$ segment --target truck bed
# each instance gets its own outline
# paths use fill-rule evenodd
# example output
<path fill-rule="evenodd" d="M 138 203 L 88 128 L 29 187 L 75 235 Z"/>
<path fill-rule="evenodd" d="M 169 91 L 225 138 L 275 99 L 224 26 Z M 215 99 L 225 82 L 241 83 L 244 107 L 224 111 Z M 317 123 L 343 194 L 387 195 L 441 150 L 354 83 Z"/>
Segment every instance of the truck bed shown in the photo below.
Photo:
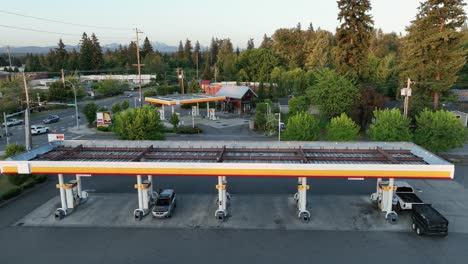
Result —
<path fill-rule="evenodd" d="M 417 195 L 413 193 L 409 193 L 401 192 L 402 193 L 396 192 L 396 194 L 402 201 L 406 203 L 417 204 L 422 204 L 423 202 Z"/>
<path fill-rule="evenodd" d="M 423 204 L 419 205 L 415 205 L 413 208 L 413 217 L 417 216 L 421 217 L 427 221 L 427 227 L 432 228 L 435 230 L 444 230 L 446 231 L 448 224 L 448 220 L 441 214 L 429 204 Z"/>

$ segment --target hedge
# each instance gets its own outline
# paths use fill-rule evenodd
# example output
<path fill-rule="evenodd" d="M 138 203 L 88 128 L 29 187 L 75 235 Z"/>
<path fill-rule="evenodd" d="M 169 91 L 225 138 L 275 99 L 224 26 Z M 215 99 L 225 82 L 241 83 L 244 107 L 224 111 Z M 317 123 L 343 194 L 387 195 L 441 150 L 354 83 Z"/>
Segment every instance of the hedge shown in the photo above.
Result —
<path fill-rule="evenodd" d="M 4 193 L 0 198 L 3 200 L 7 200 L 17 196 L 22 192 L 22 188 L 20 187 L 17 187 L 13 188 Z"/>

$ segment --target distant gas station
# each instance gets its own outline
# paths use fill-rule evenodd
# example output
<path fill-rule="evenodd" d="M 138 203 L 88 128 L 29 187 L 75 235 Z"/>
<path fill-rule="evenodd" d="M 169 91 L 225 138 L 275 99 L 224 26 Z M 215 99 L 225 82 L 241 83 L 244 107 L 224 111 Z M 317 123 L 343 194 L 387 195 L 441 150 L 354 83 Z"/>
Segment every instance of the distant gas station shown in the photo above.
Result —
<path fill-rule="evenodd" d="M 375 198 L 379 206 L 388 221 L 395 221 L 399 215 L 392 210 L 392 199 L 395 188 L 394 179 L 437 180 L 451 180 L 454 176 L 454 165 L 413 143 L 401 142 L 252 142 L 186 141 L 108 141 L 64 140 L 51 143 L 0 162 L 1 174 L 53 174 L 58 175 L 57 187 L 60 192 L 60 206 L 55 213 L 56 219 L 61 219 L 68 215 L 90 196 L 84 191 L 81 181 L 81 176 L 93 176 L 108 175 L 137 177 L 135 187 L 138 195 L 138 206 L 133 213 L 134 219 L 140 219 L 148 214 L 155 194 L 153 190 L 153 176 L 187 176 L 198 177 L 202 176 L 217 177 L 213 184 L 218 193 L 217 203 L 214 214 L 217 219 L 225 219 L 229 214 L 229 207 L 237 205 L 229 203 L 228 177 L 280 177 L 297 178 L 297 192 L 293 195 L 296 202 L 296 217 L 307 223 L 311 217 L 307 207 L 307 190 L 314 190 L 306 181 L 311 178 L 377 179 Z M 68 182 L 64 182 L 64 174 L 73 174 L 76 178 Z M 206 98 L 200 100 L 217 100 L 217 98 Z"/>
<path fill-rule="evenodd" d="M 215 119 L 215 109 L 210 109 L 209 104 L 211 102 L 217 102 L 225 100 L 225 96 L 217 96 L 205 94 L 176 94 L 172 95 L 169 95 L 153 97 L 145 97 L 145 101 L 149 103 L 154 104 L 157 106 L 161 105 L 160 113 L 160 117 L 163 121 L 165 118 L 165 106 L 171 106 L 171 113 L 174 114 L 174 106 L 178 105 L 191 104 L 196 104 L 196 106 L 192 106 L 192 115 L 196 116 L 200 115 L 199 104 L 206 103 L 207 112 L 206 115 L 207 118 L 213 120 Z"/>

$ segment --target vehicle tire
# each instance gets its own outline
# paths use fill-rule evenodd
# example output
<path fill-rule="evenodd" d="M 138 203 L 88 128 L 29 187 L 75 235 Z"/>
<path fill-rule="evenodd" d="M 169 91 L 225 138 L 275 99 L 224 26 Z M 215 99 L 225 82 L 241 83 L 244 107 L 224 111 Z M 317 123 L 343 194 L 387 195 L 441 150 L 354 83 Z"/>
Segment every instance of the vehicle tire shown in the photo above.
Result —
<path fill-rule="evenodd" d="M 413 221 L 412 226 L 412 230 L 416 230 L 416 225 Z"/>
<path fill-rule="evenodd" d="M 141 221 L 143 217 L 143 212 L 141 211 L 136 211 L 134 214 L 135 220 Z"/>
<path fill-rule="evenodd" d="M 64 212 L 61 210 L 57 210 L 54 215 L 56 220 L 62 220 L 65 216 Z"/>
<path fill-rule="evenodd" d="M 170 213 L 165 217 L 167 218 L 171 218 L 172 216 L 172 214 Z"/>
<path fill-rule="evenodd" d="M 175 201 L 174 206 L 175 209 L 177 207 L 177 203 Z"/>
<path fill-rule="evenodd" d="M 386 216 L 386 220 L 391 224 L 397 224 L 398 222 L 398 214 L 394 212 L 389 212 Z"/>
<path fill-rule="evenodd" d="M 47 128 L 45 133 L 48 133 L 49 132 L 49 128 L 48 130 Z"/>
<path fill-rule="evenodd" d="M 422 231 L 420 227 L 416 227 L 416 233 L 418 236 L 422 236 L 423 234 L 423 229 Z"/>
<path fill-rule="evenodd" d="M 310 220 L 310 214 L 306 212 L 302 212 L 300 215 L 300 219 L 302 223 L 308 223 Z"/>

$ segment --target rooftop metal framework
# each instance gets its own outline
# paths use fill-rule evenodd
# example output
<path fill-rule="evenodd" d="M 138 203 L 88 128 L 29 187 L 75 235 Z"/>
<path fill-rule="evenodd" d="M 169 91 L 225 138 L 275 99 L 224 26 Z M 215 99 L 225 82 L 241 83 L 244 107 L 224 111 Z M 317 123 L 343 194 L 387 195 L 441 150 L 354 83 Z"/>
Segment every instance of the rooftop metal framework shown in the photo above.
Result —
<path fill-rule="evenodd" d="M 238 163 L 302 163 L 325 164 L 427 164 L 424 159 L 415 155 L 409 150 L 405 149 L 393 150 L 385 150 L 381 148 L 369 149 L 304 149 L 300 147 L 296 148 L 241 148 L 237 147 L 229 148 L 225 146 L 217 148 L 190 148 L 176 147 L 178 148 L 156 147 L 151 146 L 144 148 L 106 147 L 86 147 L 80 145 L 75 147 L 57 146 L 47 153 L 41 154 L 31 160 L 40 161 L 82 161 L 105 162 L 211 162 Z"/>
<path fill-rule="evenodd" d="M 0 167 L 3 173 L 71 173 L 137 175 L 141 174 L 152 175 L 209 176 L 262 176 L 307 177 L 365 177 L 374 178 L 385 177 L 406 178 L 453 179 L 454 166 L 444 160 L 412 143 L 359 142 L 355 143 L 307 142 L 235 142 L 201 141 L 78 141 L 57 142 L 14 157 L 8 161 L 0 161 Z"/>
<path fill-rule="evenodd" d="M 199 94 L 183 94 L 185 95 L 177 94 L 169 95 L 153 97 L 145 97 L 145 101 L 149 103 L 159 104 L 164 105 L 178 105 L 182 104 L 201 103 L 207 102 L 220 101 L 225 100 L 225 96 L 214 96 L 206 94 L 201 93 Z"/>

